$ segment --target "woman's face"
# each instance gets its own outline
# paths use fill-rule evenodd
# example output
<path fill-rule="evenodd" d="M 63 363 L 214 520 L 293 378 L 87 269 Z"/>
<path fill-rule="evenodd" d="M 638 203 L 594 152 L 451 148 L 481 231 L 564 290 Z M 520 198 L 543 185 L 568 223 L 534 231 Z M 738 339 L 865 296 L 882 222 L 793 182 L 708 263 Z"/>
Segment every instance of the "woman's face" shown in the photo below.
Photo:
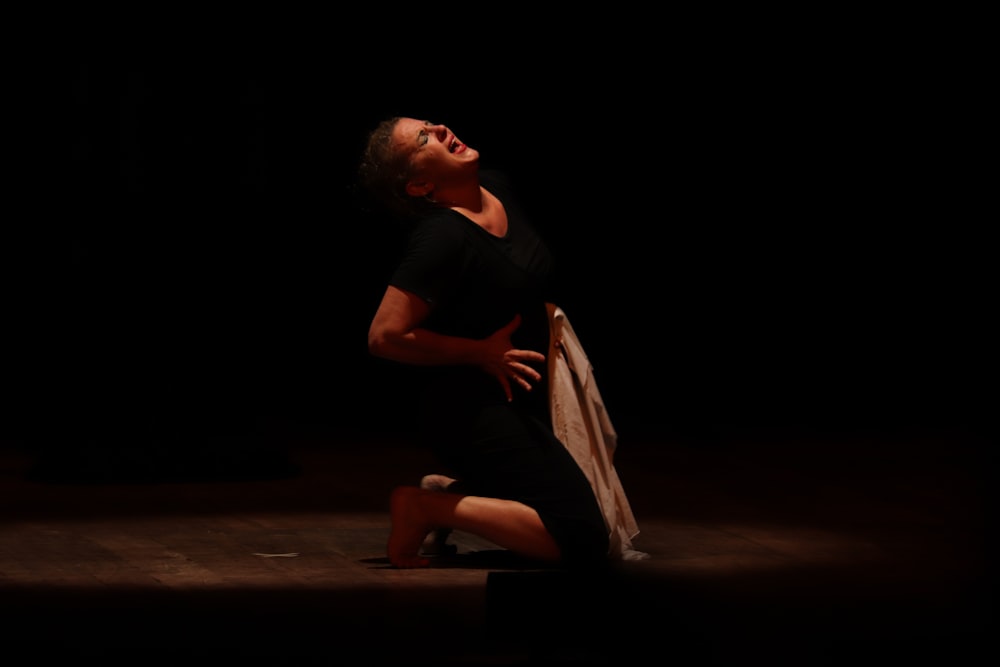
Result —
<path fill-rule="evenodd" d="M 403 118 L 398 121 L 393 133 L 394 143 L 397 149 L 409 155 L 409 161 L 414 175 L 410 182 L 429 183 L 432 190 L 435 183 L 441 183 L 461 174 L 473 172 L 478 168 L 479 152 L 464 144 L 445 126 L 411 118 Z"/>

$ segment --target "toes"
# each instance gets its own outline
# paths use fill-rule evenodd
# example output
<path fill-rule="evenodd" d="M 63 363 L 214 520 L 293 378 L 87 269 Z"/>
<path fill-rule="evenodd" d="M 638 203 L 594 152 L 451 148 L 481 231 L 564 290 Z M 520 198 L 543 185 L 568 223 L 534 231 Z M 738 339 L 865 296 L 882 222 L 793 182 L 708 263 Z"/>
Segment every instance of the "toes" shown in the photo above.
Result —
<path fill-rule="evenodd" d="M 430 474 L 422 477 L 420 484 L 420 488 L 425 490 L 442 491 L 446 491 L 449 485 L 456 480 L 445 475 L 437 474 Z"/>
<path fill-rule="evenodd" d="M 405 569 L 424 568 L 430 565 L 429 559 L 418 556 L 413 556 L 409 557 L 398 557 L 391 560 L 393 566 L 400 569 Z"/>

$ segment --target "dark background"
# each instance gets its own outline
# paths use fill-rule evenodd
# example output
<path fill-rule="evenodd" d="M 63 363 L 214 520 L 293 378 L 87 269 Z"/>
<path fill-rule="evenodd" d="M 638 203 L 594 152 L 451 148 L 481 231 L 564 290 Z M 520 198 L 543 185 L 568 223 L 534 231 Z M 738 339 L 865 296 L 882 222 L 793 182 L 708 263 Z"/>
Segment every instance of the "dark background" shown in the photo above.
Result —
<path fill-rule="evenodd" d="M 365 334 L 398 248 L 391 228 L 358 210 L 350 189 L 363 137 L 380 118 L 398 113 L 446 123 L 490 165 L 509 170 L 571 287 L 563 305 L 589 354 L 620 437 L 742 437 L 748 434 L 979 431 L 985 409 L 986 307 L 993 302 L 981 220 L 970 209 L 954 154 L 968 128 L 954 121 L 967 92 L 936 54 L 864 35 L 762 39 L 713 35 L 673 42 L 681 27 L 664 36 L 587 33 L 567 45 L 544 34 L 507 35 L 502 56 L 494 46 L 420 37 L 378 60 L 357 44 L 216 44 L 210 39 L 176 48 L 73 54 L 27 82 L 21 171 L 28 205 L 7 211 L 6 438 L 50 459 L 123 455 L 164 464 L 215 449 L 246 458 L 278 429 L 303 428 L 335 433 L 405 434 L 412 417 L 408 374 L 367 355 Z"/>

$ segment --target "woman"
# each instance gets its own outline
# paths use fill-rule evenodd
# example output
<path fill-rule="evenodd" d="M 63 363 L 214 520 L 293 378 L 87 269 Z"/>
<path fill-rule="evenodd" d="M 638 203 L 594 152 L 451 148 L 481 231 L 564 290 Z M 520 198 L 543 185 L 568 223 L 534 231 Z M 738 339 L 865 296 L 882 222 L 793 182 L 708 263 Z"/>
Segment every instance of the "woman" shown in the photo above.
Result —
<path fill-rule="evenodd" d="M 368 346 L 374 356 L 419 367 L 428 385 L 420 392 L 423 434 L 450 475 L 430 478 L 431 484 L 395 488 L 389 501 L 392 524 L 387 549 L 390 562 L 398 568 L 426 567 L 430 563 L 420 549 L 430 533 L 455 529 L 477 535 L 524 557 L 550 564 L 577 567 L 607 563 L 609 547 L 608 529 L 587 478 L 553 432 L 547 402 L 546 354 L 550 340 L 547 304 L 555 300 L 552 256 L 515 199 L 504 174 L 480 168 L 478 151 L 462 143 L 448 127 L 406 116 L 384 120 L 370 133 L 359 170 L 360 182 L 387 210 L 410 220 L 408 242 L 369 327 Z"/>

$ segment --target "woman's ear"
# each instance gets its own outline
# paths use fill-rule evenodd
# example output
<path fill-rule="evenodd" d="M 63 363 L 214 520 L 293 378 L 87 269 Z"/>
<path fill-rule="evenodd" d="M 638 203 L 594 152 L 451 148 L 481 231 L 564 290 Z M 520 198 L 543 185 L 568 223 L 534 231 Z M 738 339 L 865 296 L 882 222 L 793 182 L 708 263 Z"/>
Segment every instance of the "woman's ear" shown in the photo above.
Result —
<path fill-rule="evenodd" d="M 433 184 L 425 181 L 415 179 L 408 182 L 406 186 L 406 191 L 410 196 L 419 197 L 424 197 L 433 191 Z"/>

